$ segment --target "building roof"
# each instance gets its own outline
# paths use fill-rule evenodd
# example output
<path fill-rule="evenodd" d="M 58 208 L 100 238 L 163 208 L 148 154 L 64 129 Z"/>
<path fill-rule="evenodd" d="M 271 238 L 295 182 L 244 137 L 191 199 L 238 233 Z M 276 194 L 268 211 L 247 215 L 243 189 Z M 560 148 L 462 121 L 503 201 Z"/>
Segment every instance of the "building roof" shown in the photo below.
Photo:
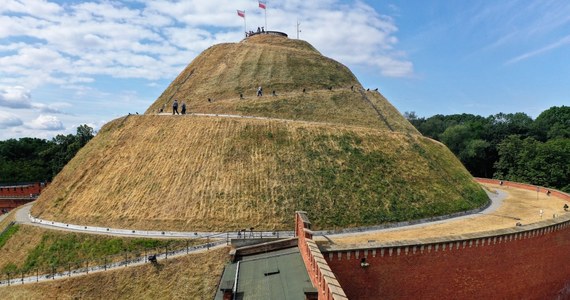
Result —
<path fill-rule="evenodd" d="M 240 261 L 232 263 L 226 266 L 220 284 L 221 288 L 233 287 L 236 277 L 236 272 L 239 262 L 239 269 L 237 279 L 237 291 L 235 299 L 304 299 L 304 290 L 313 287 L 302 259 L 298 248 L 294 247 L 270 252 L 243 257 Z M 223 294 L 219 287 L 215 299 L 222 299 Z"/>

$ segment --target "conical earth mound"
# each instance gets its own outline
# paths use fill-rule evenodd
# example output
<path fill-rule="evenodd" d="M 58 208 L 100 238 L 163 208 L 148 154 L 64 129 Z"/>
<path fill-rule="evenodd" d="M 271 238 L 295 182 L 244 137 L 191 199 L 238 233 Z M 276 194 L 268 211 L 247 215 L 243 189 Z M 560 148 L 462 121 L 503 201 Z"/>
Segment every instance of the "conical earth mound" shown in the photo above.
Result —
<path fill-rule="evenodd" d="M 322 55 L 306 42 L 268 35 L 259 35 L 234 44 L 222 44 L 211 47 L 196 58 L 149 108 L 145 115 L 124 117 L 106 124 L 91 142 L 82 149 L 45 190 L 32 210 L 34 216 L 68 223 L 139 229 L 182 230 L 186 231 L 225 230 L 254 227 L 258 229 L 291 229 L 293 211 L 307 210 L 317 229 L 363 226 L 435 216 L 480 207 L 488 201 L 485 194 L 461 164 L 445 146 L 420 135 L 379 92 L 364 90 L 348 68 Z M 183 116 L 171 116 L 171 106 L 174 99 L 186 103 L 191 114 Z M 259 97 L 255 94 L 260 85 L 265 94 Z"/>

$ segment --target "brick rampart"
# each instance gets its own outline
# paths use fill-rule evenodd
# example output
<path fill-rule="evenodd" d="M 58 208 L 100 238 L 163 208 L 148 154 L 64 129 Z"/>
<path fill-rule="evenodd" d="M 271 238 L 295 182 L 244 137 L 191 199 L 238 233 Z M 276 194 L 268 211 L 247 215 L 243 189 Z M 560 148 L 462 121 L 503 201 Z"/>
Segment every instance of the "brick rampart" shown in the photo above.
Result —
<path fill-rule="evenodd" d="M 308 273 L 313 285 L 318 291 L 318 300 L 344 300 L 348 299 L 340 285 L 336 279 L 335 274 L 331 271 L 317 245 L 312 239 L 312 234 L 310 230 L 311 224 L 308 219 L 305 212 L 296 212 L 295 233 L 298 238 L 298 246 Z"/>
<path fill-rule="evenodd" d="M 495 184 L 499 185 L 502 181 L 504 187 L 513 187 L 533 191 L 537 191 L 540 193 L 547 194 L 550 190 L 550 196 L 558 197 L 566 200 L 570 201 L 570 195 L 566 193 L 553 189 L 543 187 L 534 185 L 527 184 L 501 180 L 482 178 L 475 178 L 476 182 L 483 183 Z"/>
<path fill-rule="evenodd" d="M 406 242 L 375 246 L 365 244 L 342 248 L 333 246 L 321 249 L 326 261 L 340 283 L 349 299 L 570 299 L 570 268 L 567 263 L 570 252 L 570 215 L 563 215 L 558 218 L 524 226 L 458 237 L 443 237 L 437 240 Z M 535 186 L 503 181 L 504 185 L 537 191 Z M 567 194 L 551 190 L 551 196 L 562 194 L 561 198 L 567 198 Z M 478 181 L 498 184 L 499 180 L 478 179 Z M 540 188 L 541 193 L 548 189 Z"/>
<path fill-rule="evenodd" d="M 0 198 L 9 197 L 30 197 L 30 195 L 37 197 L 41 192 L 46 184 L 37 182 L 35 183 L 24 184 L 4 185 L 0 185 Z"/>

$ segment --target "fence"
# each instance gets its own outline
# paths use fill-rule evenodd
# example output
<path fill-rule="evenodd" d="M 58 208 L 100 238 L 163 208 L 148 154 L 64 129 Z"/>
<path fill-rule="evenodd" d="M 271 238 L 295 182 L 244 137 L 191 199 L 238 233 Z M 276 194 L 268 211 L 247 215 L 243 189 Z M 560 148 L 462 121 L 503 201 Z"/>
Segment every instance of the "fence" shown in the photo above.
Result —
<path fill-rule="evenodd" d="M 38 218 L 28 215 L 30 222 L 50 227 L 54 227 L 67 229 L 81 232 L 94 233 L 105 233 L 109 234 L 130 236 L 151 237 L 180 238 L 205 238 L 218 236 L 220 238 L 226 237 L 227 239 L 234 238 L 257 238 L 282 237 L 284 238 L 293 236 L 293 231 L 253 231 L 253 229 L 243 229 L 231 232 L 189 232 L 167 231 L 137 230 L 111 228 L 94 226 L 88 226 L 51 221 Z"/>
<path fill-rule="evenodd" d="M 88 274 L 91 272 L 96 272 L 103 271 L 148 263 L 149 256 L 155 256 L 157 261 L 192 253 L 224 245 L 229 245 L 232 239 L 266 239 L 294 236 L 293 232 L 281 232 L 245 231 L 215 233 L 205 237 L 197 237 L 206 239 L 208 243 L 191 246 L 189 242 L 193 239 L 186 239 L 186 247 L 170 250 L 168 246 L 131 251 L 125 251 L 120 254 L 110 255 L 100 258 L 67 263 L 62 265 L 52 266 L 48 268 L 37 268 L 27 271 L 21 271 L 4 273 L 0 275 L 0 286 L 8 286 L 18 284 L 32 283 Z"/>
<path fill-rule="evenodd" d="M 64 264 L 65 265 L 54 266 L 47 268 L 38 268 L 25 272 L 25 271 L 4 273 L 0 281 L 0 286 L 8 286 L 18 284 L 33 283 L 42 281 L 51 280 L 87 274 L 91 272 L 105 271 L 115 269 L 136 265 L 140 265 L 149 262 L 149 256 L 155 256 L 157 261 L 205 250 L 223 245 L 227 245 L 229 241 L 225 239 L 222 239 L 199 245 L 190 246 L 188 241 L 186 247 L 177 249 L 169 249 L 168 246 L 157 248 L 151 248 L 130 252 L 126 251 L 120 254 L 107 256 L 100 258 Z"/>

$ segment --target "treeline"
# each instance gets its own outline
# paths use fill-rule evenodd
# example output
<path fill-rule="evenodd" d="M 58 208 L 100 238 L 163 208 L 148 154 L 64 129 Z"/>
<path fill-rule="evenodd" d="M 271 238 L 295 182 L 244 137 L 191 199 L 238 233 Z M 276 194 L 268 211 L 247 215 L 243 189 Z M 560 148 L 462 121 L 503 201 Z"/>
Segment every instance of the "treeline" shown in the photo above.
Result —
<path fill-rule="evenodd" d="M 473 176 L 508 180 L 533 184 L 554 188 L 570 192 L 570 107 L 565 106 L 551 108 L 541 113 L 535 120 L 523 113 L 506 114 L 501 113 L 485 117 L 470 114 L 438 115 L 427 118 L 418 118 L 414 112 L 403 114 L 423 135 L 442 142 L 458 157 Z"/>
<path fill-rule="evenodd" d="M 51 181 L 53 177 L 57 174 L 94 135 L 93 129 L 86 125 L 82 125 L 77 128 L 76 134 L 58 135 L 51 140 L 35 138 L 29 138 L 11 139 L 0 142 L 0 183 L 8 183 L 46 181 Z"/>

